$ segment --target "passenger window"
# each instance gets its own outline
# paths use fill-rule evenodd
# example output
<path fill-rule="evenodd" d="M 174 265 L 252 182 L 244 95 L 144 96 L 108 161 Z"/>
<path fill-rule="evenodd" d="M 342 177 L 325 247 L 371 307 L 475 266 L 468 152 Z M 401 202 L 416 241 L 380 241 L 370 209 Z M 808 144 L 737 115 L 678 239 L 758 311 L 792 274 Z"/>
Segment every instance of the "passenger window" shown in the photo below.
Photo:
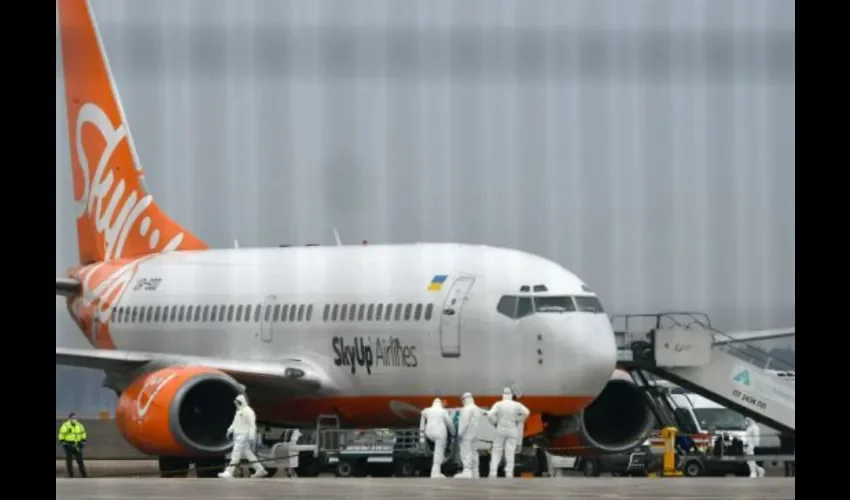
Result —
<path fill-rule="evenodd" d="M 497 307 L 497 312 L 506 316 L 512 319 L 516 318 L 517 302 L 517 296 L 503 296 L 499 301 Z"/>
<path fill-rule="evenodd" d="M 394 319 L 395 321 L 399 321 L 401 320 L 402 308 L 403 304 L 396 304 L 395 306 L 394 313 L 395 311 Z"/>
<path fill-rule="evenodd" d="M 226 317 L 226 312 L 227 306 L 223 304 L 219 306 L 219 322 L 224 322 Z"/>
<path fill-rule="evenodd" d="M 299 321 L 300 322 L 304 320 L 304 314 L 306 309 L 305 305 L 301 304 L 298 306 L 297 321 Z"/>
<path fill-rule="evenodd" d="M 238 305 L 236 309 L 235 321 L 237 322 L 241 321 L 242 317 L 243 305 Z"/>
<path fill-rule="evenodd" d="M 332 321 L 336 321 L 338 316 L 339 309 L 339 305 L 338 304 L 334 304 L 332 308 L 332 313 L 331 317 Z"/>
<path fill-rule="evenodd" d="M 408 303 L 405 307 L 404 312 L 404 320 L 408 322 L 411 318 L 412 308 L 413 308 L 412 304 Z"/>
<path fill-rule="evenodd" d="M 372 321 L 374 310 L 374 304 L 369 304 L 367 309 L 366 318 L 367 321 Z"/>
<path fill-rule="evenodd" d="M 168 317 L 167 321 L 172 322 L 172 323 L 176 321 L 177 306 L 165 306 L 164 310 L 165 310 L 168 315 Z"/>
<path fill-rule="evenodd" d="M 231 303 L 228 307 L 228 312 L 227 321 L 229 322 L 233 322 L 235 314 L 234 315 L 235 310 L 235 306 Z"/>
<path fill-rule="evenodd" d="M 179 308 L 178 322 L 182 322 L 184 321 L 185 313 L 185 305 L 181 305 Z"/>
<path fill-rule="evenodd" d="M 390 321 L 392 317 L 392 314 L 393 304 L 387 304 L 385 308 L 385 312 L 384 319 L 386 321 Z"/>
<path fill-rule="evenodd" d="M 527 297 L 520 297 L 517 302 L 517 311 L 515 316 L 517 319 L 533 314 L 533 307 L 531 298 Z"/>
<path fill-rule="evenodd" d="M 289 305 L 287 304 L 282 305 L 281 321 L 287 321 L 287 320 Z"/>
<path fill-rule="evenodd" d="M 194 320 L 196 322 L 200 322 L 201 309 L 202 309 L 200 305 L 196 305 L 198 306 L 195 306 Z"/>
<path fill-rule="evenodd" d="M 202 320 L 205 322 L 209 321 L 210 317 L 209 316 L 209 312 L 210 306 L 208 305 L 204 305 L 203 307 Z"/>
<path fill-rule="evenodd" d="M 270 305 L 266 305 L 265 310 L 264 317 L 264 321 L 268 322 L 271 318 L 272 306 Z"/>
<path fill-rule="evenodd" d="M 145 307 L 146 313 L 146 322 L 150 323 L 152 321 L 153 315 L 153 307 L 151 306 L 147 306 Z"/>
<path fill-rule="evenodd" d="M 273 320 L 274 322 L 278 322 L 280 319 L 281 305 L 279 304 L 274 305 Z"/>
<path fill-rule="evenodd" d="M 249 305 L 245 305 L 244 315 L 243 320 L 244 318 L 244 322 L 249 322 L 251 317 L 252 305 L 248 304 Z"/>
<path fill-rule="evenodd" d="M 375 315 L 374 317 L 376 321 L 381 321 L 382 319 L 383 308 L 383 304 L 377 304 L 375 310 Z"/>
<path fill-rule="evenodd" d="M 365 316 L 365 310 L 366 308 L 364 304 L 360 304 L 358 308 L 358 321 L 363 321 Z"/>
<path fill-rule="evenodd" d="M 186 310 L 186 314 L 185 318 L 187 322 L 192 320 L 193 308 L 193 306 L 192 305 L 188 305 Z"/>
<path fill-rule="evenodd" d="M 256 305 L 254 309 L 254 322 L 259 322 L 260 320 L 261 315 L 262 311 L 262 305 Z"/>
<path fill-rule="evenodd" d="M 155 307 L 154 318 L 154 322 L 160 322 L 161 316 L 161 310 L 162 310 L 161 306 L 157 306 Z"/>
<path fill-rule="evenodd" d="M 340 313 L 339 317 L 340 321 L 345 321 L 347 314 L 347 304 L 342 304 L 340 308 Z"/>
<path fill-rule="evenodd" d="M 324 321 L 328 321 L 330 316 L 330 306 L 331 305 L 327 304 L 324 306 L 323 313 L 323 319 Z"/>
<path fill-rule="evenodd" d="M 289 319 L 290 322 L 294 322 L 296 317 L 297 309 L 297 305 L 292 305 L 290 306 Z"/>
<path fill-rule="evenodd" d="M 119 307 L 117 308 L 116 309 L 117 313 L 117 317 L 116 322 L 122 322 L 123 320 L 122 315 L 123 317 L 123 308 Z"/>
<path fill-rule="evenodd" d="M 419 304 L 417 304 L 415 309 L 414 316 L 415 321 L 419 321 L 421 319 L 423 306 L 420 302 Z"/>
<path fill-rule="evenodd" d="M 310 321 L 310 320 L 312 316 L 313 305 L 311 304 L 307 306 L 306 319 L 306 321 Z"/>
<path fill-rule="evenodd" d="M 349 308 L 349 321 L 354 321 L 356 316 L 357 308 L 356 304 L 351 304 Z"/>
<path fill-rule="evenodd" d="M 213 322 L 217 322 L 218 305 L 213 305 L 211 306 L 210 317 L 210 321 Z"/>

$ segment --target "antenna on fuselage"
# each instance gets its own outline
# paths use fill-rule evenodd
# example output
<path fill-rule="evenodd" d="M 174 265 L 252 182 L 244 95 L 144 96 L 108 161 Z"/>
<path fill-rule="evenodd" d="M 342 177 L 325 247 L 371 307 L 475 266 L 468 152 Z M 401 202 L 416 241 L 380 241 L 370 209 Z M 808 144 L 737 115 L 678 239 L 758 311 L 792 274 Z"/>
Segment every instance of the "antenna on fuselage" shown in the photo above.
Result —
<path fill-rule="evenodd" d="M 343 246 L 338 232 L 336 228 L 333 228 L 333 231 L 336 242 L 338 246 Z"/>
<path fill-rule="evenodd" d="M 237 239 L 235 239 L 233 240 L 234 244 L 234 249 L 239 249 L 239 244 Z"/>

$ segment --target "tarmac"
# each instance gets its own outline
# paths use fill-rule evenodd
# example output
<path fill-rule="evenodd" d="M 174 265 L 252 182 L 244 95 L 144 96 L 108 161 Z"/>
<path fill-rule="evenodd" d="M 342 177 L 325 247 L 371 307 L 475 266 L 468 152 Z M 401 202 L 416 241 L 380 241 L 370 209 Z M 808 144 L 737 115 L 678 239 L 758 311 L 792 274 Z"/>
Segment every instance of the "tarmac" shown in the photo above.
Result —
<path fill-rule="evenodd" d="M 325 478 L 283 479 L 141 479 L 78 479 L 56 478 L 56 497 L 65 500 L 116 500 L 135 499 L 168 500 L 172 499 L 245 500 L 279 498 L 312 500 L 317 498 L 330 499 L 346 499 L 367 498 L 371 500 L 396 499 L 415 494 L 418 499 L 556 499 L 574 498 L 615 500 L 622 499 L 740 500 L 783 500 L 795 498 L 795 478 L 765 478 L 761 479 L 739 478 L 679 478 L 659 479 L 637 478 L 588 478 L 471 480 L 461 479 L 376 479 L 370 478 L 348 479 Z"/>

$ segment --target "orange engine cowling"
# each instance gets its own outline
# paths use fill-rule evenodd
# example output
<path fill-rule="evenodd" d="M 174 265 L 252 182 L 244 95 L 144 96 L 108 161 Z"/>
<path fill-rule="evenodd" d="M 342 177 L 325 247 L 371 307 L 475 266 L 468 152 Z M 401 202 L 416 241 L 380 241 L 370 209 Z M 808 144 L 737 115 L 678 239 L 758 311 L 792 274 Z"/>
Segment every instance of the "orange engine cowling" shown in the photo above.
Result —
<path fill-rule="evenodd" d="M 218 370 L 204 367 L 180 366 L 164 368 L 138 377 L 121 395 L 118 401 L 116 413 L 116 423 L 120 432 L 129 443 L 144 453 L 157 456 L 176 456 L 197 457 L 223 455 L 232 446 L 225 433 L 235 414 L 234 398 L 242 392 L 241 387 L 232 377 Z"/>
<path fill-rule="evenodd" d="M 580 456 L 618 453 L 635 448 L 646 440 L 654 424 L 654 418 L 644 391 L 624 372 L 617 370 L 597 398 L 578 415 L 553 420 L 550 416 L 547 432 L 550 453 L 562 456 Z"/>

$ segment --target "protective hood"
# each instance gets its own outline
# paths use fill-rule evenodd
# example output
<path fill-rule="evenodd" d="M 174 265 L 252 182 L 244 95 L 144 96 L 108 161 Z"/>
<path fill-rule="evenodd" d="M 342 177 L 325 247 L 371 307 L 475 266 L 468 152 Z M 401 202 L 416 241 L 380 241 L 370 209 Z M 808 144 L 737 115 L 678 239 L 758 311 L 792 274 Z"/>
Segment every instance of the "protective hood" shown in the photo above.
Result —
<path fill-rule="evenodd" d="M 469 406 L 474 405 L 474 401 L 473 397 L 471 393 L 467 392 L 468 393 L 464 393 L 461 397 L 462 404 L 465 406 Z"/>
<path fill-rule="evenodd" d="M 510 387 L 505 387 L 503 390 L 502 396 L 502 400 L 505 401 L 513 400 L 513 393 Z"/>

